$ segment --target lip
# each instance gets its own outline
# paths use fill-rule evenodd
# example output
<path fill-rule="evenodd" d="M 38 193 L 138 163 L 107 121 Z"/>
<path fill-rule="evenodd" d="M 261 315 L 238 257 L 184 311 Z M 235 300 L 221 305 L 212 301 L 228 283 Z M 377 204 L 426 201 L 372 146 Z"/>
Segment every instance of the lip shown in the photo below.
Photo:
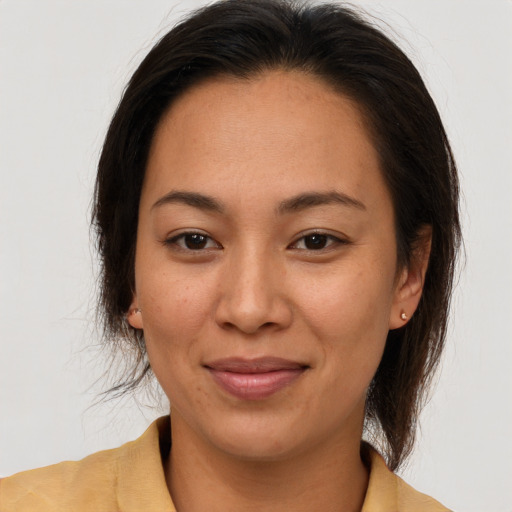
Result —
<path fill-rule="evenodd" d="M 225 391 L 239 399 L 246 400 L 261 400 L 269 397 L 288 386 L 297 379 L 307 370 L 308 366 L 297 362 L 275 357 L 264 357 L 255 359 L 231 358 L 222 359 L 207 363 L 203 366 L 209 371 L 214 381 Z"/>

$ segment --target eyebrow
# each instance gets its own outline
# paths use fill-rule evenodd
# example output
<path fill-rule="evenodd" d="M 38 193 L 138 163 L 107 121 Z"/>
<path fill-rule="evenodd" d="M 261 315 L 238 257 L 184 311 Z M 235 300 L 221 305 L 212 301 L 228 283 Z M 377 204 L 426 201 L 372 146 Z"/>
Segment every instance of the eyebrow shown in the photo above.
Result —
<path fill-rule="evenodd" d="M 330 192 L 311 192 L 303 193 L 285 200 L 280 203 L 277 209 L 277 213 L 282 215 L 288 213 L 301 211 L 313 207 L 331 204 L 333 203 L 355 208 L 365 211 L 366 207 L 362 202 L 355 198 L 340 192 L 332 191 Z M 223 213 L 225 209 L 221 202 L 212 197 L 195 192 L 181 191 L 171 191 L 160 198 L 152 205 L 151 210 L 168 204 L 179 203 L 194 207 L 203 210 L 219 213 Z"/>
<path fill-rule="evenodd" d="M 151 210 L 158 207 L 168 204 L 179 203 L 191 206 L 203 210 L 220 213 L 224 212 L 224 208 L 220 202 L 213 198 L 199 193 L 183 191 L 171 191 L 160 198 L 152 205 Z"/>
<path fill-rule="evenodd" d="M 340 192 L 332 191 L 330 192 L 315 192 L 303 193 L 281 202 L 278 208 L 278 213 L 282 214 L 300 211 L 313 207 L 331 204 L 335 203 L 365 211 L 367 206 L 356 198 Z"/>

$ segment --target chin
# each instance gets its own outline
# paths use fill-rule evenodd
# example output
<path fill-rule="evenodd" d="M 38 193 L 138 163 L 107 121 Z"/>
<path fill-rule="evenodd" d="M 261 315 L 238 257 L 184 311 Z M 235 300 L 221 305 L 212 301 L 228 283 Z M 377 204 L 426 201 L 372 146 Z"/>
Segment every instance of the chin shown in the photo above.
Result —
<path fill-rule="evenodd" d="M 225 437 L 217 441 L 217 448 L 234 458 L 242 460 L 257 462 L 267 462 L 284 460 L 291 457 L 300 450 L 296 442 L 290 439 L 284 439 L 280 436 L 265 435 L 265 433 L 255 433 L 246 432 L 235 436 L 231 436 L 229 439 Z"/>
<path fill-rule="evenodd" d="M 257 462 L 285 460 L 307 449 L 314 441 L 313 437 L 304 428 L 304 422 L 298 422 L 291 418 L 281 417 L 275 414 L 265 414 L 259 413 L 229 418 L 225 416 L 218 423 L 214 421 L 210 422 L 203 434 L 214 447 L 225 454 L 239 459 Z"/>

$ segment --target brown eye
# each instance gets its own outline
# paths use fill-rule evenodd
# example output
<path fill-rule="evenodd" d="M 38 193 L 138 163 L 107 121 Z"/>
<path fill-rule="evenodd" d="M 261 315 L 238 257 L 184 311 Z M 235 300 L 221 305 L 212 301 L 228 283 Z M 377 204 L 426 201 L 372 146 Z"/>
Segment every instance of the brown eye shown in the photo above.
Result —
<path fill-rule="evenodd" d="M 193 250 L 197 250 L 204 249 L 206 246 L 208 241 L 208 237 L 201 234 L 196 233 L 192 234 L 188 234 L 183 236 L 184 244 L 187 248 Z"/>
<path fill-rule="evenodd" d="M 313 234 L 304 237 L 304 245 L 306 249 L 311 250 L 317 250 L 325 248 L 327 245 L 330 237 L 326 235 L 320 234 Z"/>
<path fill-rule="evenodd" d="M 175 247 L 181 250 L 190 251 L 197 251 L 223 248 L 214 239 L 202 233 L 192 232 L 187 233 L 183 233 L 165 240 L 164 244 L 171 247 Z"/>
<path fill-rule="evenodd" d="M 320 251 L 333 249 L 340 245 L 345 245 L 350 243 L 347 239 L 334 236 L 326 233 L 316 232 L 311 233 L 303 236 L 296 240 L 290 247 L 292 249 L 308 251 Z"/>

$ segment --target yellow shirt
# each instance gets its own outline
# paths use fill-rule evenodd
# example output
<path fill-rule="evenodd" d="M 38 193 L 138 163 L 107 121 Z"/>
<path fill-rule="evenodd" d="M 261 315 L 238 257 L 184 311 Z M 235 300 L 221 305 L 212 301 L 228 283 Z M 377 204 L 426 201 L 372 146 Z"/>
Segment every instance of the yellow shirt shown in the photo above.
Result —
<path fill-rule="evenodd" d="M 98 452 L 76 462 L 65 462 L 43 468 L 23 472 L 0 480 L 0 512 L 176 512 L 166 484 L 161 457 L 161 445 L 168 442 L 166 435 L 169 431 L 169 417 L 162 417 L 153 423 L 140 438 L 115 449 Z M 431 498 L 416 491 L 388 469 L 378 452 L 372 451 L 369 484 L 362 512 L 449 512 L 446 508 Z"/>

